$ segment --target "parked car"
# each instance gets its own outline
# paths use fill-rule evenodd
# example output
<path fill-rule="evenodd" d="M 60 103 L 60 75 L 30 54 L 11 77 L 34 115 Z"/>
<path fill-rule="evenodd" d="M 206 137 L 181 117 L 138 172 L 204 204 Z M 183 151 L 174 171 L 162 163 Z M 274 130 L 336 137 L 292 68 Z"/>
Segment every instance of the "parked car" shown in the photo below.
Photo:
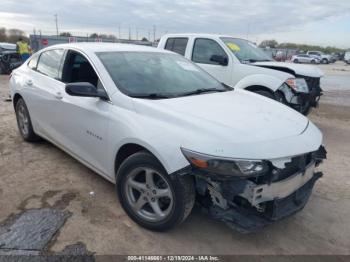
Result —
<path fill-rule="evenodd" d="M 12 70 L 18 67 L 22 64 L 22 60 L 19 54 L 17 53 L 15 44 L 1 42 L 0 45 L 0 75 L 3 74 L 7 74 L 11 73 Z"/>
<path fill-rule="evenodd" d="M 319 64 L 320 62 L 319 58 L 305 54 L 298 54 L 293 56 L 292 55 L 291 61 L 294 63 L 304 63 Z"/>
<path fill-rule="evenodd" d="M 344 56 L 344 61 L 348 64 L 350 64 L 350 51 L 347 51 Z"/>
<path fill-rule="evenodd" d="M 280 103 L 256 94 L 222 84 L 199 67 L 178 54 L 150 47 L 118 44 L 94 43 L 75 43 L 48 47 L 33 55 L 27 62 L 13 72 L 9 82 L 20 134 L 25 140 L 31 142 L 44 138 L 56 145 L 108 180 L 116 184 L 119 199 L 126 213 L 136 222 L 146 228 L 154 230 L 166 230 L 184 221 L 191 211 L 195 200 L 214 217 L 243 232 L 249 232 L 293 214 L 303 208 L 307 202 L 315 182 L 322 174 L 314 169 L 325 157 L 325 151 L 322 145 L 322 135 L 318 128 L 304 116 Z"/>
<path fill-rule="evenodd" d="M 311 107 L 316 107 L 319 99 L 322 94 L 322 90 L 320 86 L 320 79 L 323 75 L 322 71 L 316 67 L 279 62 L 275 61 L 253 43 L 243 39 L 234 38 L 229 36 L 206 34 L 174 34 L 163 36 L 159 43 L 158 48 L 172 51 L 180 54 L 191 60 L 201 67 L 221 82 L 233 87 L 243 89 L 257 93 L 279 101 L 293 108 L 306 115 L 310 111 Z"/>
<path fill-rule="evenodd" d="M 323 52 L 319 51 L 308 51 L 307 54 L 320 60 L 321 63 L 326 64 L 335 62 L 335 59 L 330 55 L 324 54 Z"/>

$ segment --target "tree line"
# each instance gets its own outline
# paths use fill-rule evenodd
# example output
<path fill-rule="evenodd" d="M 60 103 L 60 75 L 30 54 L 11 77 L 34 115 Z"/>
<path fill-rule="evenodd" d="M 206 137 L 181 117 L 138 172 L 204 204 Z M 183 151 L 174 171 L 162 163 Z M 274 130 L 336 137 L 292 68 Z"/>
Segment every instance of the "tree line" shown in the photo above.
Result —
<path fill-rule="evenodd" d="M 259 45 L 259 47 L 264 48 L 268 47 L 271 48 L 291 49 L 295 49 L 304 52 L 311 51 L 309 50 L 321 51 L 325 53 L 331 54 L 332 53 L 342 53 L 346 51 L 346 49 L 343 49 L 335 47 L 330 46 L 324 47 L 316 45 L 299 44 L 293 43 L 279 43 L 275 40 L 271 39 L 273 40 L 266 40 L 262 41 Z"/>
<path fill-rule="evenodd" d="M 3 27 L 1 27 L 0 30 L 0 42 L 16 43 L 19 39 L 20 38 L 25 39 L 23 40 L 29 41 L 29 39 L 26 35 L 25 32 L 19 29 L 7 29 Z"/>

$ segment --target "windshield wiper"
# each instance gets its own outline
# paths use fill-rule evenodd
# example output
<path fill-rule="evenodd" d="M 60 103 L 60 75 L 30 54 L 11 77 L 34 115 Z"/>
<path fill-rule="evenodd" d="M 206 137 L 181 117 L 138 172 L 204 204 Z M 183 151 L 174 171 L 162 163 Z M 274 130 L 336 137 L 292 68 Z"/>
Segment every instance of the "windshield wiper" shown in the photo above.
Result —
<path fill-rule="evenodd" d="M 229 90 L 227 89 L 210 88 L 207 89 L 203 88 L 200 89 L 199 89 L 192 91 L 183 93 L 178 95 L 178 96 L 182 97 L 180 96 L 187 96 L 200 94 L 204 93 L 213 92 L 224 92 Z"/>
<path fill-rule="evenodd" d="M 133 94 L 129 95 L 130 97 L 137 98 L 154 99 L 166 99 L 171 97 L 171 96 L 163 94 L 158 93 L 154 93 L 146 94 L 148 93 L 142 94 L 142 93 L 140 94 Z"/>

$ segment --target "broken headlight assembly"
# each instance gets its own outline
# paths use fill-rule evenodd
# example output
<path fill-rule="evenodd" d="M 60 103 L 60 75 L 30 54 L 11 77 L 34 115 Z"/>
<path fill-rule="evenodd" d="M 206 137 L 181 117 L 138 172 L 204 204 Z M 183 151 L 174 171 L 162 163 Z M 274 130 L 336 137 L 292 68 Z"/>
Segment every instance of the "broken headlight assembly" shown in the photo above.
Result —
<path fill-rule="evenodd" d="M 304 78 L 290 78 L 285 81 L 285 82 L 290 88 L 296 92 L 301 93 L 309 93 L 309 89 L 307 84 Z"/>
<path fill-rule="evenodd" d="M 242 178 L 258 176 L 265 174 L 269 167 L 267 161 L 257 160 L 233 159 L 221 157 L 217 157 L 205 154 L 200 153 L 183 148 L 181 148 L 182 153 L 192 166 L 199 170 L 210 173 L 218 175 L 222 175 L 228 177 L 238 177 Z"/>

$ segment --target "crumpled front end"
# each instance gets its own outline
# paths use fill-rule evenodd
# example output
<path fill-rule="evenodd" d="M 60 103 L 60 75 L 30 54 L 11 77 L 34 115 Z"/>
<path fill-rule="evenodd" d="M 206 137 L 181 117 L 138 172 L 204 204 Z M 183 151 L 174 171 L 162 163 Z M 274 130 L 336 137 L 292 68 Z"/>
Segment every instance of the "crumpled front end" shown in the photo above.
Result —
<path fill-rule="evenodd" d="M 279 88 L 279 91 L 284 94 L 284 99 L 280 99 L 280 102 L 283 102 L 290 106 L 301 113 L 307 115 L 312 107 L 317 107 L 321 96 L 323 95 L 322 90 L 320 86 L 320 78 L 316 77 L 296 76 L 298 80 L 302 80 L 305 84 L 305 90 L 297 90 L 286 83 Z"/>
<path fill-rule="evenodd" d="M 248 233 L 259 229 L 267 225 L 291 215 L 301 210 L 306 204 L 311 194 L 315 182 L 322 176 L 322 172 L 316 172 L 315 169 L 326 157 L 326 151 L 322 145 L 317 151 L 290 158 L 281 168 L 281 159 L 276 167 L 272 161 L 267 161 L 269 168 L 262 174 L 248 178 L 223 176 L 201 170 L 197 168 L 193 168 L 192 172 L 195 177 L 198 201 L 205 210 L 213 217 L 224 222 L 230 227 L 243 233 Z"/>

